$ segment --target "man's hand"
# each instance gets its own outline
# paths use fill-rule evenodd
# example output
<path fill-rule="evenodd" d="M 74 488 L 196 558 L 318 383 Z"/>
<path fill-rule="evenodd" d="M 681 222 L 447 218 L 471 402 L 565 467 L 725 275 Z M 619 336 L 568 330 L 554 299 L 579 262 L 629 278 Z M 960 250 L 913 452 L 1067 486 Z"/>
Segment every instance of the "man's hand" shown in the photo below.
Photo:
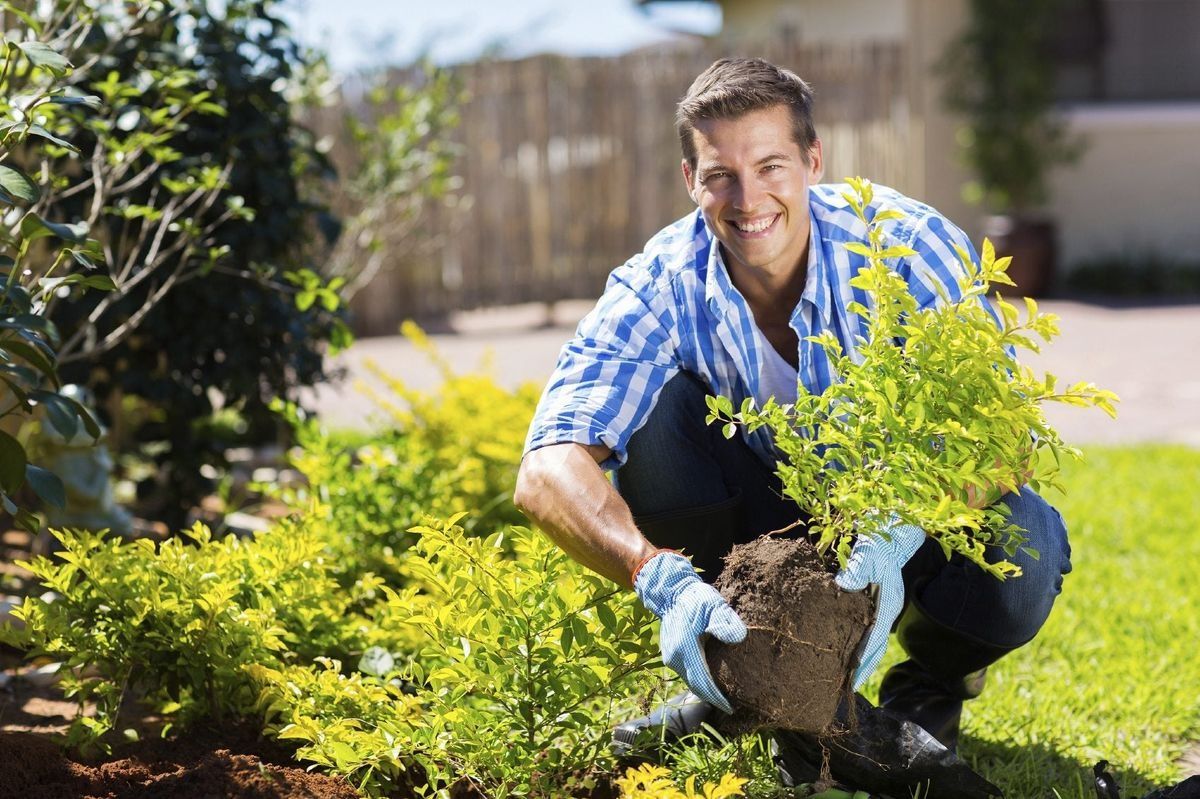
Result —
<path fill-rule="evenodd" d="M 682 677 L 694 694 L 727 713 L 733 712 L 730 703 L 715 685 L 704 656 L 702 637 L 707 633 L 728 644 L 744 641 L 747 631 L 741 619 L 713 587 L 703 582 L 687 558 L 677 553 L 663 550 L 649 558 L 634 574 L 634 590 L 646 608 L 660 618 L 660 646 L 664 663 Z"/>
<path fill-rule="evenodd" d="M 854 676 L 854 689 L 858 690 L 877 667 L 886 649 L 891 628 L 904 604 L 904 586 L 901 570 L 924 542 L 925 536 L 921 529 L 912 525 L 893 525 L 884 529 L 886 535 L 874 533 L 861 534 L 853 546 L 847 565 L 835 577 L 836 584 L 845 591 L 861 591 L 871 584 L 879 585 L 876 616 Z"/>

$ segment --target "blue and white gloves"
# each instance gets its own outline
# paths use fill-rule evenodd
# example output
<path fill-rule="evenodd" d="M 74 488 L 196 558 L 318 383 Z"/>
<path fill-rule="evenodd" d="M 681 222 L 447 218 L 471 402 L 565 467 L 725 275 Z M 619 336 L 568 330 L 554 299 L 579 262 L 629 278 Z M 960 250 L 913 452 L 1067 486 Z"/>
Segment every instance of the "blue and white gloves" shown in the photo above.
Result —
<path fill-rule="evenodd" d="M 871 584 L 879 585 L 876 616 L 854 676 L 854 689 L 858 690 L 878 666 L 886 649 L 891 628 L 902 609 L 904 600 L 904 585 L 901 570 L 925 541 L 925 534 L 918 526 L 895 524 L 885 528 L 886 536 L 876 533 L 861 533 L 853 546 L 847 564 L 835 577 L 836 584 L 845 591 L 861 591 Z"/>
<path fill-rule="evenodd" d="M 686 557 L 672 551 L 662 551 L 647 559 L 634 574 L 634 590 L 644 606 L 661 619 L 659 638 L 663 662 L 681 676 L 694 694 L 726 713 L 733 712 L 730 703 L 717 687 L 708 668 L 703 649 L 703 636 L 710 635 L 727 644 L 742 642 L 748 631 L 736 613 L 713 587 L 702 580 Z"/>

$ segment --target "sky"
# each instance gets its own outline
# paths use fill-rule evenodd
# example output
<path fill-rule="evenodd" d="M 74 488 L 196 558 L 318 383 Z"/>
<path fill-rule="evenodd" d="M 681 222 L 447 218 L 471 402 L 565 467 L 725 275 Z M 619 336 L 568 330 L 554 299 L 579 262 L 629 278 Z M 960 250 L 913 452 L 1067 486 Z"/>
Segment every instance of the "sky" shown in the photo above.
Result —
<path fill-rule="evenodd" d="M 697 33 L 713 33 L 720 28 L 720 11 L 714 2 L 658 2 L 646 13 L 630 0 L 285 0 L 284 7 L 298 39 L 326 50 L 336 71 L 347 72 L 366 67 L 408 63 L 426 51 L 439 64 L 470 60 L 488 51 L 516 57 L 542 52 L 552 52 L 575 55 L 610 55 L 668 39 L 673 29 Z"/>

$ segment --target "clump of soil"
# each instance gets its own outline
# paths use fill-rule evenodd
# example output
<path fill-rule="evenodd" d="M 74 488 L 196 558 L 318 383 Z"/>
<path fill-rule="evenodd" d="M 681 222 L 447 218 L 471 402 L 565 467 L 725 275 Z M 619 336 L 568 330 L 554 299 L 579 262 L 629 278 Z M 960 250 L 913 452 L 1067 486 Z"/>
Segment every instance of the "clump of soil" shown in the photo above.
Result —
<path fill-rule="evenodd" d="M 79 762 L 66 756 L 61 748 L 44 736 L 27 733 L 0 733 L 0 799 L 62 799 L 69 796 L 84 799 L 149 799 L 159 797 L 177 799 L 209 799 L 213 797 L 243 797 L 261 799 L 357 799 L 358 793 L 344 780 L 309 772 L 293 763 L 285 766 L 272 761 L 286 759 L 265 751 L 260 754 L 239 754 L 202 737 L 175 741 L 150 741 L 122 752 L 119 757 L 98 763 Z"/>
<path fill-rule="evenodd" d="M 810 542 L 766 536 L 733 548 L 715 585 L 749 628 L 745 641 L 729 646 L 711 638 L 706 645 L 707 660 L 717 684 L 730 700 L 735 713 L 719 725 L 725 733 L 740 733 L 766 728 L 821 734 L 830 730 L 840 700 L 851 692 L 851 680 L 858 652 L 873 617 L 873 600 L 865 594 L 842 591 L 833 581 L 833 576 Z"/>

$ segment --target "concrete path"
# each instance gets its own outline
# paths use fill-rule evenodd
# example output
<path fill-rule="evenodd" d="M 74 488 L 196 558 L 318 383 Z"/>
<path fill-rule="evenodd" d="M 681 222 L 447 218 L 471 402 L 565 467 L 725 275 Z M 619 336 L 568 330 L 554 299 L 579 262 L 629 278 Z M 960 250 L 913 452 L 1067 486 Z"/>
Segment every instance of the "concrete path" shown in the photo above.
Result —
<path fill-rule="evenodd" d="M 1121 396 L 1117 421 L 1097 410 L 1062 406 L 1049 407 L 1048 414 L 1067 442 L 1078 445 L 1095 443 L 1174 442 L 1200 447 L 1200 305 L 1115 307 L 1060 300 L 1042 302 L 1043 309 L 1060 315 L 1062 334 L 1041 355 L 1024 357 L 1034 369 L 1051 371 L 1064 381 L 1088 380 Z M 544 305 L 531 305 L 458 314 L 449 320 L 453 333 L 430 335 L 441 353 L 461 372 L 476 370 L 487 352 L 493 359 L 492 373 L 503 385 L 514 386 L 526 380 L 541 384 L 549 377 L 559 349 L 592 303 L 572 301 L 557 304 L 549 320 Z M 355 380 L 370 378 L 363 366 L 368 359 L 417 388 L 436 386 L 439 375 L 426 358 L 401 336 L 363 339 L 335 360 L 348 369 L 348 379 L 339 387 L 323 386 L 315 392 L 313 406 L 331 426 L 369 427 L 373 417 L 373 403 L 354 387 Z"/>

